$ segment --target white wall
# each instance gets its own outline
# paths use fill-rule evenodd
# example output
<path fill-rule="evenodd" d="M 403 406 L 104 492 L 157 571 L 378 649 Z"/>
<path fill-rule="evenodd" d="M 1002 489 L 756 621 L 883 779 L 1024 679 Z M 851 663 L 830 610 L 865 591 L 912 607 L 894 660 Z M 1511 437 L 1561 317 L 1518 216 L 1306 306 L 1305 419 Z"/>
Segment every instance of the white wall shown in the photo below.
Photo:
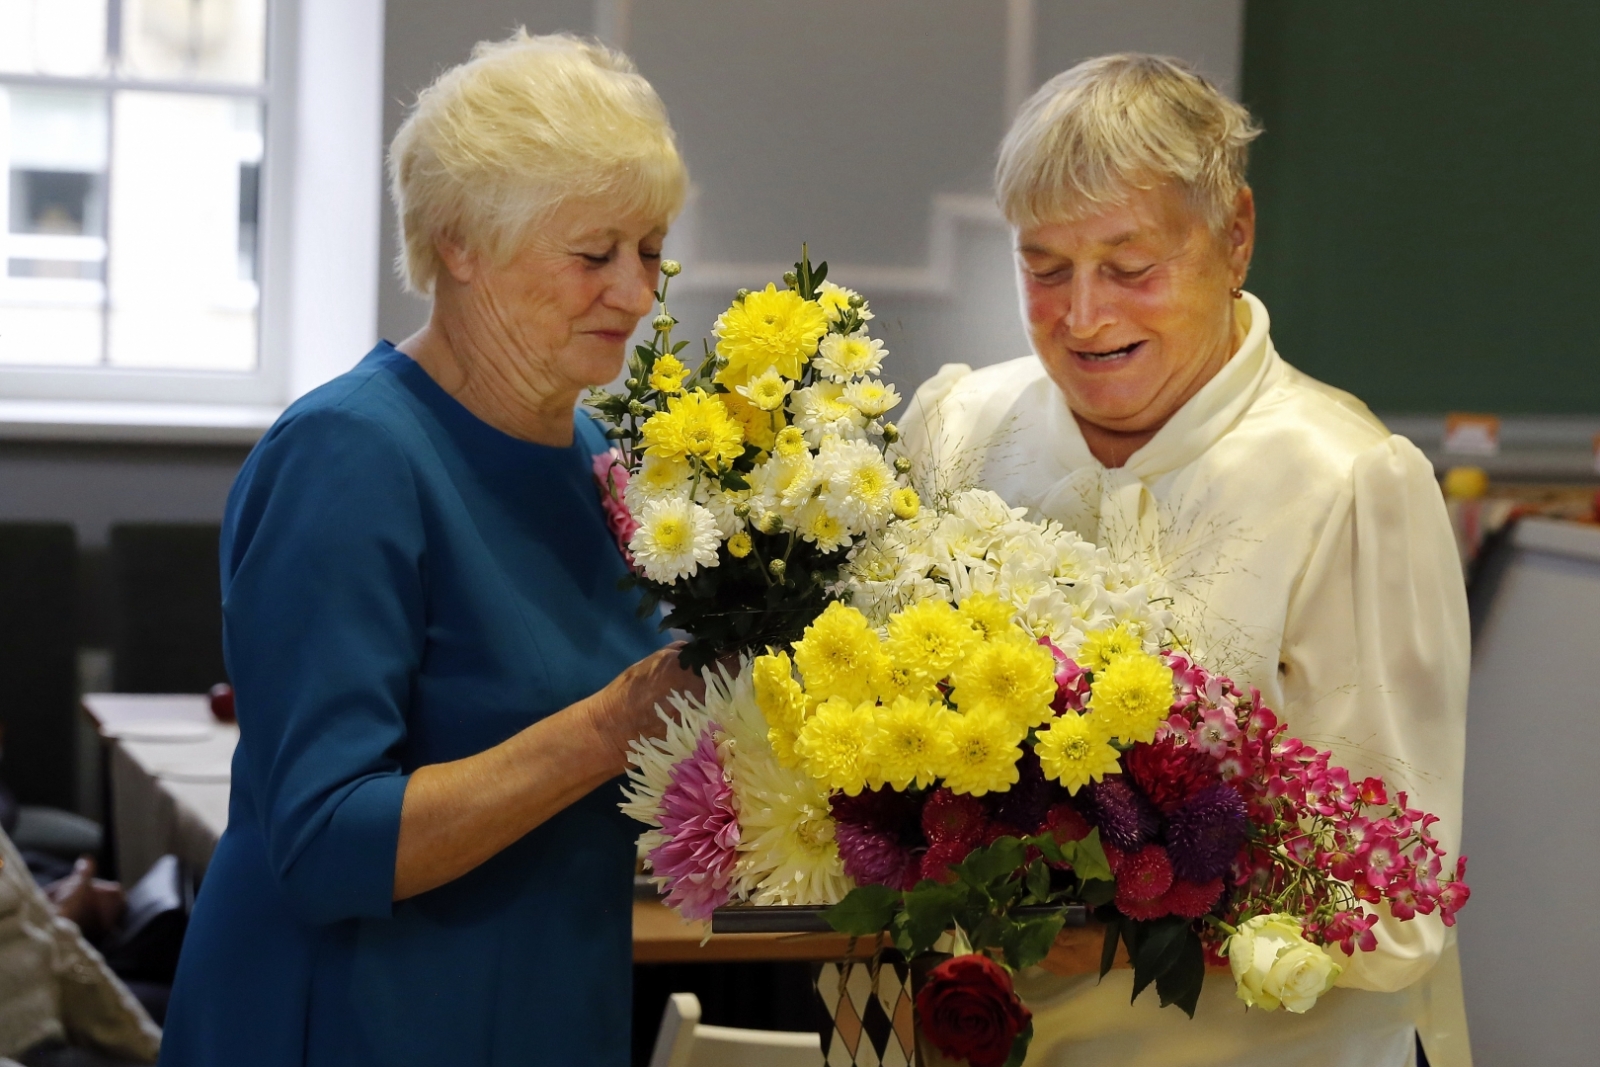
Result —
<path fill-rule="evenodd" d="M 807 240 L 815 257 L 829 259 L 834 279 L 864 289 L 877 312 L 876 330 L 893 354 L 887 369 L 904 391 L 950 360 L 982 364 L 1025 355 L 1007 234 L 991 204 L 989 179 L 995 150 L 1016 103 L 1044 79 L 1086 57 L 1114 50 L 1160 51 L 1184 56 L 1231 90 L 1239 81 L 1243 0 L 810 0 L 800 5 L 726 0 L 561 0 L 536 4 L 491 0 L 388 0 L 385 131 L 392 137 L 408 100 L 440 69 L 464 59 L 473 40 L 501 35 L 521 20 L 533 31 L 600 32 L 629 52 L 664 97 L 684 149 L 697 193 L 669 239 L 669 252 L 686 262 L 672 306 L 691 338 L 705 333 L 736 287 L 776 280 Z M 426 305 L 401 293 L 390 270 L 379 300 L 383 335 L 397 341 L 422 323 Z M 386 261 L 395 255 L 392 218 L 383 243 Z"/>

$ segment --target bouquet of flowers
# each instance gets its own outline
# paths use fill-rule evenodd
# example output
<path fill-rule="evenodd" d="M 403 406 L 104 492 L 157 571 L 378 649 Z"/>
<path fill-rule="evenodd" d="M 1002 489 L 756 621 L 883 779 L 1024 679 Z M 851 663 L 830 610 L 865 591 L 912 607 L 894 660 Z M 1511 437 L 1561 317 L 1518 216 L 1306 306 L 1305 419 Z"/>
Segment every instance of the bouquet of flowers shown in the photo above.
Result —
<path fill-rule="evenodd" d="M 853 936 L 887 935 L 909 959 L 940 949 L 953 957 L 935 968 L 916 1001 L 926 1035 L 946 1053 L 981 1067 L 1021 1063 L 1032 1029 L 1009 975 L 1046 958 L 1072 905 L 1088 906 L 1105 926 L 1102 975 L 1124 943 L 1134 969 L 1134 997 L 1154 983 L 1160 1001 L 1194 1013 L 1207 963 L 1231 966 L 1241 999 L 1264 1010 L 1307 1011 L 1343 969 L 1327 948 L 1375 950 L 1378 904 L 1400 920 L 1437 911 L 1448 926 L 1468 896 L 1462 859 L 1449 872 L 1428 816 L 1374 777 L 1358 782 L 1324 753 L 1293 739 L 1259 695 L 1196 663 L 1145 575 L 1053 522 L 1034 522 L 989 491 L 927 491 L 928 502 L 855 527 L 854 544 L 816 553 L 809 586 L 771 594 L 789 635 L 716 644 L 750 652 L 709 672 L 704 700 L 676 696 L 664 738 L 634 742 L 626 811 L 647 825 L 640 848 L 668 901 L 687 918 L 705 918 L 724 904 L 829 905 L 829 923 Z M 826 428 L 803 460 L 820 466 L 829 439 Z M 983 1016 L 977 1037 L 950 1020 Z M 805 529 L 792 510 L 782 529 Z"/>
<path fill-rule="evenodd" d="M 791 642 L 828 601 L 827 589 L 856 539 L 878 533 L 895 518 L 916 515 L 919 499 L 905 479 L 910 465 L 891 466 L 884 453 L 898 433 L 884 418 L 900 401 L 895 389 L 878 378 L 884 345 L 867 334 L 872 312 L 861 295 L 826 281 L 827 264 L 813 267 L 805 250 L 781 289 L 743 290 L 715 323 L 716 345 L 692 371 L 679 357 L 688 343 L 671 339 L 677 321 L 666 308 L 667 288 L 680 265 L 666 260 L 651 344 L 638 346 L 629 360 L 623 391 L 594 391 L 588 403 L 608 425 L 614 453 L 598 458 L 596 471 L 612 527 L 646 594 L 642 611 L 666 602 L 673 608 L 665 623 L 692 635 L 682 657 L 686 666 L 703 667 L 721 653 Z"/>

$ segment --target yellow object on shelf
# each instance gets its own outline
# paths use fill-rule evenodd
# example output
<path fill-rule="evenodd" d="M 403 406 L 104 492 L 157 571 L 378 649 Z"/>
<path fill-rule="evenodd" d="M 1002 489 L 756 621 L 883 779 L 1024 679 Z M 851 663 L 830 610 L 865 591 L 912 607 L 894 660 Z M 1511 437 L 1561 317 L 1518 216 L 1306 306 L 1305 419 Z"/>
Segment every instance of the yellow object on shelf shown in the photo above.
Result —
<path fill-rule="evenodd" d="M 1445 474 L 1442 485 L 1444 494 L 1452 499 L 1481 499 L 1488 493 L 1489 479 L 1485 470 L 1479 467 L 1463 466 L 1450 468 Z"/>

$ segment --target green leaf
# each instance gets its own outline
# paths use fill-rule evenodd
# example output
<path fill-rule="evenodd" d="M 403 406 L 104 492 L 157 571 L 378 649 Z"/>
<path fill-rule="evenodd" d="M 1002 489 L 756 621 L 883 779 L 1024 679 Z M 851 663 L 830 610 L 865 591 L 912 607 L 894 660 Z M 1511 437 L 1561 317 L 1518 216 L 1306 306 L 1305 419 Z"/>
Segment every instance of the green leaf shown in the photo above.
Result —
<path fill-rule="evenodd" d="M 811 280 L 814 287 L 819 287 L 826 278 L 828 271 L 828 263 L 824 261 L 811 270 Z"/>
<path fill-rule="evenodd" d="M 1182 954 L 1185 941 L 1191 933 L 1189 921 L 1176 916 L 1169 916 L 1163 919 L 1132 924 L 1142 928 L 1137 946 L 1130 951 L 1134 967 L 1133 1000 L 1137 998 L 1146 987 L 1176 965 Z"/>
<path fill-rule="evenodd" d="M 1069 843 L 1061 849 L 1078 877 L 1085 880 L 1113 881 L 1113 876 L 1096 828 L 1090 831 L 1088 836 L 1078 841 Z"/>
<path fill-rule="evenodd" d="M 1103 979 L 1112 968 L 1115 962 L 1116 952 L 1121 931 L 1122 919 L 1120 915 L 1114 917 L 1106 923 L 1099 976 Z"/>
<path fill-rule="evenodd" d="M 904 895 L 905 928 L 911 948 L 910 955 L 916 955 L 929 950 L 942 934 L 954 924 L 956 915 L 967 901 L 969 890 L 959 883 L 947 885 L 925 881 Z"/>
<path fill-rule="evenodd" d="M 986 847 L 973 850 L 964 861 L 955 867 L 961 879 L 976 887 L 989 889 L 990 884 L 1010 875 L 1025 862 L 1025 850 L 1021 840 L 1015 837 L 1006 836 L 998 839 Z"/>
<path fill-rule="evenodd" d="M 1033 900 L 1037 902 L 1044 902 L 1050 894 L 1050 870 L 1046 864 L 1041 861 L 1037 861 L 1030 866 L 1025 880 L 1028 892 Z"/>
<path fill-rule="evenodd" d="M 730 470 L 722 474 L 720 480 L 722 486 L 725 490 L 738 491 L 746 490 L 750 488 L 748 481 L 738 471 Z"/>
<path fill-rule="evenodd" d="M 1114 900 L 1116 889 L 1114 881 L 1098 880 L 1083 881 L 1077 895 L 1080 900 L 1092 908 L 1107 904 Z"/>
<path fill-rule="evenodd" d="M 1010 1054 L 1002 1067 L 1021 1067 L 1025 1060 L 1028 1049 L 1034 1034 L 1033 1022 L 1031 1018 L 1025 1027 L 1014 1040 Z"/>
<path fill-rule="evenodd" d="M 1065 914 L 1059 912 L 1013 925 L 1002 941 L 1007 963 L 1016 971 L 1038 963 L 1047 956 L 1065 922 Z"/>
<path fill-rule="evenodd" d="M 1045 858 L 1055 863 L 1064 863 L 1071 862 L 1066 858 L 1061 845 L 1051 832 L 1039 835 L 1023 838 L 1024 844 L 1039 849 Z"/>
<path fill-rule="evenodd" d="M 856 887 L 842 900 L 824 913 L 826 920 L 837 931 L 855 936 L 868 936 L 881 932 L 888 926 L 901 899 L 901 893 L 887 886 L 869 885 Z"/>
<path fill-rule="evenodd" d="M 1183 942 L 1179 956 L 1169 969 L 1157 977 L 1156 985 L 1161 1007 L 1176 1004 L 1192 1018 L 1201 992 L 1205 975 L 1204 953 L 1199 936 L 1190 926 Z"/>
<path fill-rule="evenodd" d="M 670 350 L 671 354 L 675 355 L 688 346 L 689 342 L 686 340 L 680 341 L 673 345 Z"/>

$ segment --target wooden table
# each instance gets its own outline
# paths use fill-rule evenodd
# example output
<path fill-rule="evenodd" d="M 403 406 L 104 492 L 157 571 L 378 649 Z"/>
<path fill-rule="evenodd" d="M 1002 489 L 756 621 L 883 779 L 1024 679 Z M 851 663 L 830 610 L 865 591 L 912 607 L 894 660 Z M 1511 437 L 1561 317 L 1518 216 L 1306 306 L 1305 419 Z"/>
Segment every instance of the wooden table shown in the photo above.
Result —
<path fill-rule="evenodd" d="M 633 909 L 634 963 L 683 963 L 745 961 L 828 961 L 848 958 L 869 959 L 879 946 L 870 939 L 855 939 L 852 953 L 852 938 L 841 934 L 717 934 L 704 941 L 708 923 L 686 923 L 660 901 L 636 901 Z M 1052 973 L 1065 976 L 1098 973 L 1104 938 L 1104 926 L 1094 924 L 1063 930 L 1042 966 Z M 1128 967 L 1125 948 L 1119 947 L 1116 967 Z"/>

